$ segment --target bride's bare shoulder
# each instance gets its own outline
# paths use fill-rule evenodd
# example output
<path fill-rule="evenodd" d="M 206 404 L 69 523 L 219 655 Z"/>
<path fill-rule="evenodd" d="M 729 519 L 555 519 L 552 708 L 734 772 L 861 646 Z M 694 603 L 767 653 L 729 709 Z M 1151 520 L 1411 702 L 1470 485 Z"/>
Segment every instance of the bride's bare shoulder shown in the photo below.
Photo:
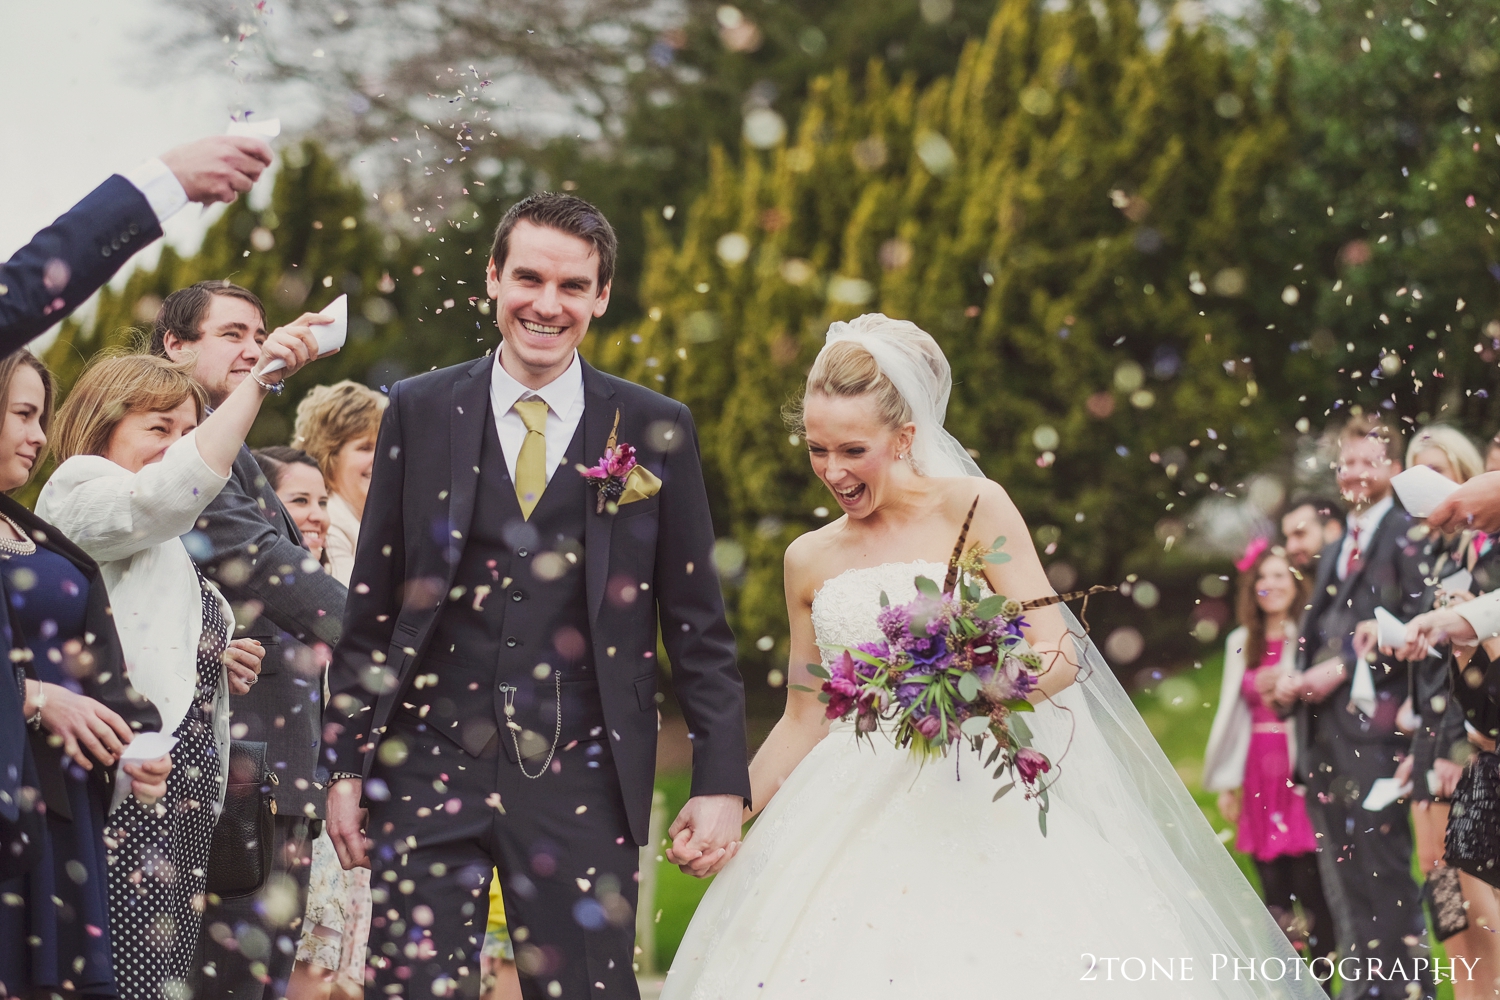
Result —
<path fill-rule="evenodd" d="M 841 516 L 839 519 L 800 535 L 791 542 L 785 552 L 785 566 L 789 573 L 794 569 L 801 569 L 814 564 L 836 548 L 836 539 L 841 534 L 847 519 Z"/>
<path fill-rule="evenodd" d="M 1017 516 L 1017 509 L 1004 487 L 992 480 L 980 477 L 947 477 L 933 480 L 941 486 L 944 512 L 961 521 L 976 498 L 979 502 L 976 511 L 976 519 L 996 517 Z"/>

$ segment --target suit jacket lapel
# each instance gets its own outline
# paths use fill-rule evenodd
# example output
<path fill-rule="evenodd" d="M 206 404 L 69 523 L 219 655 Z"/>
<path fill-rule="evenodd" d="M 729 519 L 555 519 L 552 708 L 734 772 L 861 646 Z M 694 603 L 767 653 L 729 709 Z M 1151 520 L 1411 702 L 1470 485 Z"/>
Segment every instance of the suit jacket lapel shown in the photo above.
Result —
<path fill-rule="evenodd" d="M 592 488 L 586 491 L 585 530 L 586 591 L 591 625 L 597 617 L 608 581 L 610 547 L 614 516 L 607 511 L 597 512 L 596 494 Z M 618 406 L 611 403 L 613 390 L 604 376 L 585 362 L 582 366 L 585 396 L 584 427 L 584 463 L 591 464 L 602 456 L 615 421 Z M 567 474 L 572 470 L 559 470 L 558 474 Z"/>
<path fill-rule="evenodd" d="M 479 463 L 486 421 L 489 417 L 490 368 L 495 362 L 492 355 L 477 360 L 453 385 L 450 419 L 450 476 L 448 558 L 450 580 L 455 571 L 472 522 L 479 475 Z"/>

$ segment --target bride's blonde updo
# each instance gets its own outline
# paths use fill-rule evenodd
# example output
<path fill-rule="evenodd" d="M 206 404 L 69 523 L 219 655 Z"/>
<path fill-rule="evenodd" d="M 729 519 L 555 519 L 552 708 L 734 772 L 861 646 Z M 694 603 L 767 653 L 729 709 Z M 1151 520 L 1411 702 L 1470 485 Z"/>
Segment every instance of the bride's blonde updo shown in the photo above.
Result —
<path fill-rule="evenodd" d="M 983 476 L 970 453 L 943 428 L 952 385 L 951 368 L 938 343 L 916 324 L 871 312 L 848 322 L 832 322 L 823 345 L 808 375 L 804 397 L 789 406 L 784 414 L 799 434 L 805 434 L 803 400 L 813 394 L 844 398 L 869 396 L 879 419 L 893 430 L 914 423 L 916 431 L 907 459 L 914 470 L 928 476 Z"/>
<path fill-rule="evenodd" d="M 891 429 L 899 429 L 911 420 L 911 408 L 896 387 L 884 373 L 869 350 L 854 340 L 840 340 L 828 344 L 820 351 L 807 378 L 805 396 L 819 394 L 830 397 L 854 397 L 869 396 L 881 421 Z"/>

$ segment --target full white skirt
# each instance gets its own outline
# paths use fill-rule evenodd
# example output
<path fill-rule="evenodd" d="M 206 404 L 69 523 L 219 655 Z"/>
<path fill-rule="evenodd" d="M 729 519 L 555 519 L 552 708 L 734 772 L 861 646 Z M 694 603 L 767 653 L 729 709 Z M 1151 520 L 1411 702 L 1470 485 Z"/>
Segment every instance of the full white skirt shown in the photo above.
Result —
<path fill-rule="evenodd" d="M 878 732 L 873 747 L 841 724 L 799 764 L 750 831 L 739 853 L 709 888 L 682 942 L 662 994 L 663 1000 L 800 997 L 853 1000 L 976 997 L 1229 997 L 1250 995 L 1225 966 L 1215 981 L 1213 955 L 1195 953 L 1181 924 L 1185 917 L 1140 865 L 1120 853 L 1054 793 L 1045 837 L 1037 820 L 1037 805 L 1014 789 L 995 803 L 996 782 L 971 750 L 922 765 Z"/>

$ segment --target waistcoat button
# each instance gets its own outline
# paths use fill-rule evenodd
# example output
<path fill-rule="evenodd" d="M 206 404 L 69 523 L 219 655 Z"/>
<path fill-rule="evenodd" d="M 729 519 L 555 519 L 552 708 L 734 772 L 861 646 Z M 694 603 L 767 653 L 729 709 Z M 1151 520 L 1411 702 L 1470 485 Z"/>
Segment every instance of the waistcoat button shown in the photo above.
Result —
<path fill-rule="evenodd" d="M 514 647 L 518 645 L 518 640 L 514 637 L 509 637 L 505 640 L 507 647 Z"/>
<path fill-rule="evenodd" d="M 523 547 L 518 549 L 516 554 L 521 558 L 525 558 L 529 556 L 529 550 Z"/>
<path fill-rule="evenodd" d="M 523 593 L 518 590 L 513 591 L 511 597 L 514 602 L 520 602 L 523 598 Z"/>

